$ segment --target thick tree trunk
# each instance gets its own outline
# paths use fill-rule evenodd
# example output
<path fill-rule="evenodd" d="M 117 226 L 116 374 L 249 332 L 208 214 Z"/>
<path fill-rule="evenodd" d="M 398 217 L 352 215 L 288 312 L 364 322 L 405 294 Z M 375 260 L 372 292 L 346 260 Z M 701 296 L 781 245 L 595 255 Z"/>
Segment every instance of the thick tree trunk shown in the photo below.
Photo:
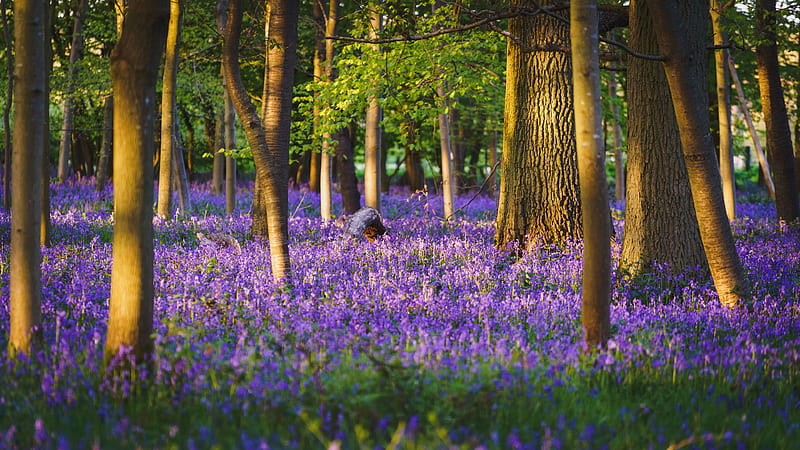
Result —
<path fill-rule="evenodd" d="M 680 134 L 663 68 L 660 63 L 631 57 L 628 62 L 628 98 L 627 187 L 624 234 L 621 267 L 630 274 L 636 276 L 651 272 L 654 263 L 667 263 L 675 273 L 683 271 L 688 267 L 705 266 L 705 258 L 692 200 L 692 194 L 682 150 Z M 630 22 L 630 46 L 640 53 L 657 54 L 658 50 L 648 8 L 650 2 L 634 0 L 631 7 Z M 698 2 L 691 11 L 688 1 L 683 1 L 683 16 L 689 25 L 686 40 L 692 43 L 693 56 L 698 63 L 705 61 L 703 17 L 706 9 Z M 692 68 L 692 76 L 703 77 L 704 67 L 696 66 Z M 707 104 L 705 96 L 696 100 Z"/>
<path fill-rule="evenodd" d="M 778 60 L 777 37 L 774 28 L 776 24 L 776 0 L 758 0 L 756 10 L 756 32 L 759 38 L 759 43 L 756 47 L 756 60 L 762 108 L 766 127 L 767 155 L 774 176 L 777 213 L 779 220 L 789 223 L 796 222 L 800 216 L 800 205 L 798 201 L 797 176 L 795 172 L 793 151 L 787 111 L 783 95 Z"/>
<path fill-rule="evenodd" d="M 507 75 L 501 181 L 495 240 L 496 245 L 501 249 L 514 242 L 526 247 L 540 243 L 563 243 L 568 240 L 582 238 L 580 200 L 573 112 L 573 100 L 568 29 L 566 24 L 545 14 L 533 16 L 521 16 L 509 19 L 509 32 L 518 39 L 508 41 Z M 533 1 L 515 0 L 511 4 L 530 7 L 534 6 Z"/>
<path fill-rule="evenodd" d="M 729 50 L 724 48 L 715 52 L 715 67 L 719 130 L 719 147 L 720 169 L 723 187 L 723 193 L 728 220 L 732 220 L 736 217 L 735 194 L 735 176 L 730 101 L 730 79 L 728 71 Z M 711 14 L 715 46 L 723 46 L 727 44 L 727 36 L 722 27 L 722 6 L 720 0 L 711 0 Z"/>
<path fill-rule="evenodd" d="M 224 33 L 223 66 L 231 98 L 240 116 L 254 157 L 259 195 L 253 207 L 261 209 L 259 213 L 266 217 L 267 229 L 257 228 L 254 220 L 252 232 L 256 236 L 268 236 L 272 271 L 275 280 L 286 280 L 290 275 L 290 264 L 288 246 L 288 165 L 293 75 L 297 42 L 297 30 L 298 8 L 297 2 L 286 0 L 270 0 L 270 33 L 278 45 L 269 47 L 266 56 L 269 76 L 266 112 L 267 122 L 262 125 L 259 115 L 245 90 L 238 63 L 238 50 L 242 17 L 241 0 L 230 1 L 228 22 Z"/>
<path fill-rule="evenodd" d="M 61 131 L 61 140 L 59 154 L 58 175 L 58 180 L 63 182 L 70 176 L 69 159 L 72 152 L 71 147 L 73 136 L 73 119 L 74 115 L 73 98 L 75 88 L 74 84 L 77 73 L 77 62 L 83 48 L 83 28 L 88 5 L 88 0 L 80 0 L 76 10 L 73 25 L 73 33 L 69 59 L 66 90 L 62 106 L 63 121 Z"/>
<path fill-rule="evenodd" d="M 163 219 L 172 219 L 172 196 L 174 151 L 176 151 L 176 131 L 177 119 L 174 115 L 176 109 L 178 56 L 180 40 L 180 33 L 182 6 L 180 0 L 170 0 L 170 16 L 162 81 L 161 110 L 160 169 L 159 173 L 157 214 Z"/>
<path fill-rule="evenodd" d="M 600 93 L 597 8 L 597 0 L 572 0 L 570 7 L 571 26 L 570 32 L 573 66 L 576 141 L 577 145 L 584 237 L 583 271 L 581 311 L 584 340 L 588 348 L 605 347 L 610 335 L 610 240 L 611 230 L 609 204 L 605 174 L 604 151 L 602 127 L 602 110 Z"/>
<path fill-rule="evenodd" d="M 112 54 L 110 66 L 114 93 L 114 140 L 115 144 L 114 169 L 114 214 L 113 261 L 111 279 L 111 293 L 107 340 L 105 350 L 107 362 L 123 348 L 130 348 L 138 359 L 152 351 L 153 309 L 153 176 L 155 89 L 161 57 L 164 50 L 169 19 L 169 4 L 160 0 L 141 0 L 131 3 L 125 16 L 122 34 Z"/>
<path fill-rule="evenodd" d="M 43 136 L 41 126 L 45 117 L 47 104 L 46 89 L 44 35 L 46 1 L 42 0 L 15 0 L 14 5 L 15 72 L 14 101 L 15 119 L 14 123 L 12 161 L 11 239 L 9 304 L 10 308 L 10 325 L 8 347 L 9 357 L 13 358 L 20 354 L 33 355 L 41 346 L 42 337 L 41 306 L 41 259 L 40 236 L 41 185 Z"/>
<path fill-rule="evenodd" d="M 691 185 L 692 195 L 706 257 L 722 305 L 733 308 L 740 305 L 746 286 L 742 266 L 734 244 L 732 233 L 725 211 L 720 177 L 713 144 L 711 139 L 707 106 L 702 100 L 707 98 L 705 94 L 704 71 L 698 69 L 705 60 L 705 56 L 699 58 L 688 45 L 696 40 L 687 39 L 687 33 L 695 32 L 687 21 L 682 21 L 677 2 L 649 0 L 648 4 L 660 51 L 666 58 L 664 65 L 680 132 L 687 172 Z M 698 27 L 703 32 L 705 21 Z M 702 6 L 690 1 L 695 7 Z"/>

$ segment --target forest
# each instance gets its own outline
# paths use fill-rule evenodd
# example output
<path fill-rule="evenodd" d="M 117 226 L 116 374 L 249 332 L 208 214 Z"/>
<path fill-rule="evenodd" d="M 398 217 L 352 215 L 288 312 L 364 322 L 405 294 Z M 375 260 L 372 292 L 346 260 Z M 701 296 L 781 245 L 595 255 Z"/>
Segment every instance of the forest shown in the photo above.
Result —
<path fill-rule="evenodd" d="M 798 0 L 328 0 L 0 0 L 0 77 L 2 193 L 0 212 L 0 449 L 141 448 L 482 448 L 796 448 L 800 435 L 800 9 Z"/>

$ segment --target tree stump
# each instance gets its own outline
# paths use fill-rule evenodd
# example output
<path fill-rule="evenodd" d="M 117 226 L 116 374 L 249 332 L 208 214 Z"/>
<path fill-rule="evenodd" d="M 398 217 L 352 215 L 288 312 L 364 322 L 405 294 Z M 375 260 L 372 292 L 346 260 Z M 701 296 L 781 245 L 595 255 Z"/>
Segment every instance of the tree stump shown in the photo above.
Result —
<path fill-rule="evenodd" d="M 355 237 L 364 236 L 370 242 L 374 242 L 377 237 L 385 234 L 387 230 L 383 224 L 382 219 L 378 211 L 371 207 L 363 207 L 352 215 L 345 221 L 343 229 L 346 234 Z"/>

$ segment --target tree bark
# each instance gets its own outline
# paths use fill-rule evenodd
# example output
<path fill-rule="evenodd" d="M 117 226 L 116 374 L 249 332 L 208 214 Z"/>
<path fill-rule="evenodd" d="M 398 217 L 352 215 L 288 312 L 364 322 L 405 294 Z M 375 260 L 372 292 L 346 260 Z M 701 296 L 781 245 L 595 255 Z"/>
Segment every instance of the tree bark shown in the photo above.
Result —
<path fill-rule="evenodd" d="M 177 75 L 181 27 L 181 21 L 182 9 L 181 0 L 170 0 L 170 15 L 166 45 L 164 67 L 162 80 L 161 109 L 160 169 L 159 173 L 157 214 L 163 219 L 168 220 L 172 218 L 172 192 L 174 165 L 176 146 L 176 129 L 177 121 L 175 116 L 176 104 Z"/>
<path fill-rule="evenodd" d="M 43 39 L 44 51 L 45 91 L 44 95 L 46 100 L 44 117 L 42 121 L 42 136 L 41 183 L 40 232 L 40 244 L 45 247 L 50 247 L 51 224 L 50 215 L 51 210 L 50 193 L 50 169 L 49 165 L 50 143 L 50 114 L 49 109 L 50 87 L 50 75 L 52 71 L 53 63 L 52 46 L 51 48 L 52 28 L 51 26 L 52 20 L 51 10 L 45 2 L 44 15 L 44 28 Z"/>
<path fill-rule="evenodd" d="M 335 133 L 324 132 L 321 149 L 320 164 L 320 212 L 322 220 L 325 221 L 332 219 L 332 201 L 331 197 L 332 189 L 332 159 L 335 155 L 335 148 L 331 148 L 331 142 L 335 137 Z M 334 67 L 333 69 L 335 49 L 333 39 L 325 39 L 325 55 L 323 75 L 323 80 L 330 83 L 335 78 Z M 328 13 L 325 22 L 325 37 L 336 36 L 336 28 L 338 21 L 338 0 L 329 0 Z"/>
<path fill-rule="evenodd" d="M 15 80 L 13 100 L 15 116 L 12 149 L 11 251 L 10 256 L 10 325 L 8 347 L 9 357 L 14 358 L 20 354 L 32 355 L 41 348 L 42 339 L 41 304 L 41 260 L 40 237 L 41 183 L 43 137 L 41 125 L 45 117 L 47 104 L 46 87 L 44 36 L 45 12 L 46 4 L 45 0 L 15 0 L 14 5 Z"/>
<path fill-rule="evenodd" d="M 610 336 L 610 241 L 611 229 L 605 168 L 602 126 L 602 110 L 600 92 L 597 9 L 597 0 L 572 0 L 570 4 L 570 30 L 573 70 L 576 139 L 577 145 L 584 238 L 583 270 L 581 312 L 584 340 L 589 349 L 605 346 Z"/>
<path fill-rule="evenodd" d="M 83 48 L 83 28 L 88 5 L 88 0 L 79 0 L 77 8 L 74 16 L 72 41 L 70 51 L 66 90 L 62 106 L 63 119 L 61 133 L 61 140 L 59 153 L 58 176 L 58 180 L 62 182 L 70 176 L 69 160 L 71 153 L 71 146 L 72 142 L 74 109 L 73 104 L 73 98 L 77 73 L 77 63 Z"/>
<path fill-rule="evenodd" d="M 756 32 L 759 43 L 756 47 L 756 61 L 762 107 L 766 129 L 767 155 L 774 176 L 776 204 L 778 219 L 787 223 L 797 222 L 800 217 L 800 204 L 798 200 L 797 176 L 795 172 L 793 151 L 787 111 L 782 89 L 778 59 L 777 38 L 775 30 L 776 22 L 776 0 L 758 0 L 756 8 Z"/>
<path fill-rule="evenodd" d="M 735 179 L 733 143 L 731 124 L 730 91 L 730 80 L 728 69 L 729 52 L 726 47 L 715 51 L 715 67 L 719 130 L 719 148 L 720 168 L 726 212 L 729 220 L 734 220 L 736 216 L 735 191 Z M 719 0 L 712 0 L 710 8 L 715 46 L 725 46 L 728 42 L 727 36 L 722 27 L 722 10 L 723 6 Z"/>
<path fill-rule="evenodd" d="M 571 63 L 567 51 L 569 44 L 568 27 L 562 22 L 544 14 L 531 17 L 525 15 L 509 19 L 509 32 L 526 46 L 521 46 L 514 40 L 508 40 L 507 75 L 501 180 L 495 239 L 498 248 L 506 248 L 507 244 L 518 243 L 525 248 L 538 243 L 563 243 L 569 240 L 582 238 L 580 198 L 574 126 Z M 512 4 L 531 8 L 535 4 L 527 0 L 514 0 Z M 549 49 L 532 51 L 541 48 Z"/>
<path fill-rule="evenodd" d="M 699 58 L 690 50 L 686 36 L 691 30 L 682 23 L 677 1 L 659 1 L 649 0 L 648 4 L 660 51 L 665 57 L 664 67 L 669 85 L 681 138 L 686 166 L 702 240 L 709 266 L 721 303 L 730 308 L 740 305 L 746 289 L 745 279 L 741 263 L 735 247 L 731 230 L 725 211 L 720 177 L 713 144 L 711 138 L 707 108 L 701 100 L 706 98 L 702 72 L 696 69 L 705 61 L 705 56 Z"/>
<path fill-rule="evenodd" d="M 212 193 L 219 195 L 224 192 L 224 182 L 225 160 L 225 155 L 219 151 L 224 148 L 225 143 L 224 138 L 224 112 L 216 114 L 215 125 L 215 129 L 212 146 L 213 161 L 212 176 Z"/>
<path fill-rule="evenodd" d="M 154 150 L 155 89 L 161 57 L 164 50 L 169 19 L 169 4 L 161 0 L 140 0 L 131 2 L 125 17 L 121 36 L 111 56 L 111 72 L 114 96 L 114 136 L 115 148 L 114 165 L 114 227 L 110 309 L 105 353 L 107 362 L 124 348 L 129 348 L 138 360 L 148 354 L 153 349 L 153 229 L 152 225 L 153 183 L 152 165 Z"/>
<path fill-rule="evenodd" d="M 630 275 L 637 276 L 650 273 L 656 263 L 665 263 L 676 273 L 705 264 L 702 242 L 692 201 L 692 191 L 687 174 L 681 143 L 681 138 L 664 70 L 658 62 L 630 57 L 628 63 L 628 106 L 627 177 L 625 227 L 620 267 Z M 630 46 L 639 53 L 658 54 L 658 48 L 650 17 L 650 1 L 634 0 L 631 5 L 630 24 Z M 692 77 L 703 77 L 705 56 L 703 19 L 708 10 L 698 2 L 682 1 L 683 17 L 690 25 L 684 38 L 692 44 L 692 56 L 698 65 L 692 68 Z M 696 99 L 706 105 L 707 95 Z"/>
<path fill-rule="evenodd" d="M 225 148 L 228 152 L 234 150 L 237 146 L 235 131 L 236 111 L 227 85 L 231 83 L 227 76 L 223 80 L 224 88 L 224 134 Z M 235 210 L 236 194 L 236 182 L 237 178 L 236 163 L 235 157 L 231 155 L 225 155 L 225 182 L 226 214 L 229 215 L 233 214 Z"/>
<path fill-rule="evenodd" d="M 452 165 L 453 161 L 449 121 L 449 116 L 447 112 L 447 105 L 444 81 L 441 81 L 436 89 L 441 111 L 439 112 L 438 119 L 440 143 L 441 170 L 442 182 L 443 210 L 445 220 L 449 220 L 454 213 L 454 199 L 453 176 Z"/>
<path fill-rule="evenodd" d="M 267 229 L 257 228 L 255 219 L 252 232 L 256 236 L 268 236 L 272 271 L 275 280 L 286 280 L 290 275 L 290 264 L 288 248 L 288 175 L 289 141 L 293 76 L 297 43 L 298 2 L 287 0 L 270 0 L 270 33 L 278 45 L 268 47 L 267 58 L 269 79 L 266 112 L 267 122 L 262 125 L 257 111 L 250 99 L 243 84 L 238 63 L 238 50 L 242 17 L 241 0 L 234 0 L 230 2 L 227 25 L 224 33 L 223 66 L 231 99 L 242 120 L 244 130 L 252 150 L 256 169 L 257 185 L 260 192 L 254 203 L 254 212 L 266 217 Z"/>

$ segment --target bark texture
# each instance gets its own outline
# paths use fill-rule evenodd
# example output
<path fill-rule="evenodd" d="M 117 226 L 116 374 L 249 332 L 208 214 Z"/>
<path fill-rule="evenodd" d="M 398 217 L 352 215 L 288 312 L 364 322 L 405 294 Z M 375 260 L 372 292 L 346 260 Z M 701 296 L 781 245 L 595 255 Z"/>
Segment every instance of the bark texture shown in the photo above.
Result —
<path fill-rule="evenodd" d="M 692 201 L 692 192 L 685 165 L 680 134 L 664 70 L 660 63 L 631 57 L 628 62 L 628 146 L 625 227 L 621 265 L 624 270 L 634 276 L 650 272 L 654 263 L 667 263 L 676 273 L 688 267 L 705 266 L 705 257 Z M 682 18 L 688 24 L 685 39 L 692 47 L 690 51 L 695 63 L 690 69 L 693 77 L 704 80 L 704 30 L 702 26 L 705 7 L 699 3 L 681 0 Z M 631 7 L 630 24 L 630 46 L 640 53 L 659 54 L 651 21 L 648 1 L 634 0 Z M 693 100 L 703 103 L 699 107 L 707 107 L 707 95 Z"/>
<path fill-rule="evenodd" d="M 130 3 L 125 17 L 121 36 L 111 56 L 111 72 L 114 97 L 114 140 L 116 149 L 114 159 L 114 227 L 110 309 L 105 351 L 107 360 L 124 350 L 130 350 L 138 359 L 152 351 L 153 307 L 153 175 L 155 91 L 161 57 L 164 50 L 169 19 L 169 4 L 161 0 L 141 0 Z"/>
<path fill-rule="evenodd" d="M 495 240 L 499 249 L 516 242 L 526 247 L 540 243 L 559 243 L 582 237 L 580 200 L 573 112 L 572 69 L 568 54 L 569 44 L 568 27 L 563 22 L 543 14 L 533 16 L 524 15 L 509 19 L 509 32 L 520 40 L 510 39 L 508 43 L 507 75 L 501 181 Z M 514 0 L 513 5 L 532 7 L 535 3 L 525 0 Z"/>
<path fill-rule="evenodd" d="M 163 75 L 162 79 L 161 110 L 160 158 L 157 214 L 164 219 L 172 219 L 172 188 L 176 145 L 177 121 L 175 115 L 179 42 L 180 44 L 181 5 L 180 0 L 170 0 L 170 13 Z"/>
<path fill-rule="evenodd" d="M 715 68 L 717 103 L 718 107 L 719 139 L 719 149 L 720 169 L 723 186 L 723 193 L 728 220 L 733 220 L 736 216 L 735 193 L 735 178 L 730 99 L 730 77 L 728 71 L 728 61 L 730 57 L 728 49 L 722 49 L 715 52 Z M 722 26 L 723 5 L 720 4 L 720 0 L 711 0 L 711 15 L 715 46 L 725 46 L 728 41 L 727 36 Z"/>

